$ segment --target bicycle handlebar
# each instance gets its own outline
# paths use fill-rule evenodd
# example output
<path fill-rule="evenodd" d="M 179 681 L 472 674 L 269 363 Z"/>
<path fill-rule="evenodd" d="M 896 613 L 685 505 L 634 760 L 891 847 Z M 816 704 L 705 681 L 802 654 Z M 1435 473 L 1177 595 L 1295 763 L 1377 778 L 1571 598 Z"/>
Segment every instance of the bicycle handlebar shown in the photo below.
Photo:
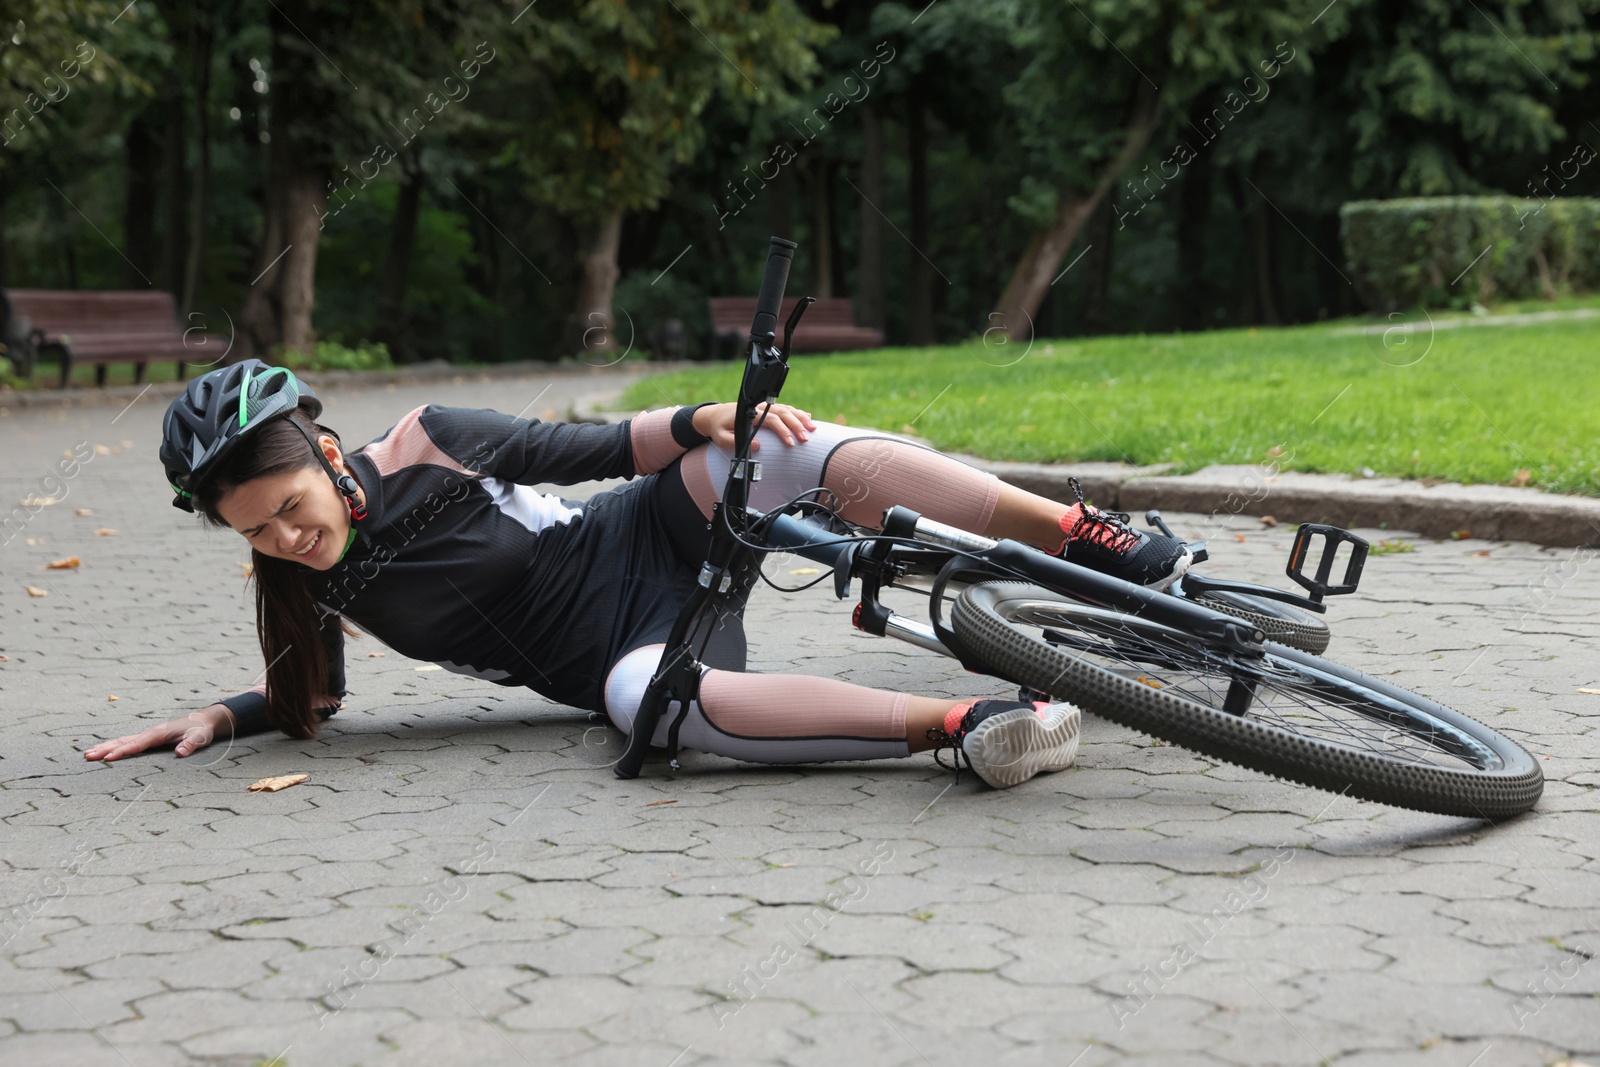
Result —
<path fill-rule="evenodd" d="M 751 330 L 751 340 L 758 344 L 769 344 L 775 336 L 775 328 L 794 252 L 797 246 L 794 242 L 777 237 L 770 237 L 769 252 Z"/>

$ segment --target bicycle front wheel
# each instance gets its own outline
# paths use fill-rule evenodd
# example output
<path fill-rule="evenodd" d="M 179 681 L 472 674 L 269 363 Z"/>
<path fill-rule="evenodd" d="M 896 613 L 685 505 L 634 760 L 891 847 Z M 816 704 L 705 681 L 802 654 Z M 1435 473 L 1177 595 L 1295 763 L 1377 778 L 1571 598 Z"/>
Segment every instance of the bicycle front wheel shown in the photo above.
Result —
<path fill-rule="evenodd" d="M 965 589 L 952 607 L 951 624 L 962 644 L 996 673 L 1131 728 L 1222 760 L 1327 791 L 1428 812 L 1492 820 L 1509 818 L 1532 808 L 1543 791 L 1543 776 L 1537 762 L 1518 745 L 1488 727 L 1438 703 L 1309 654 L 1268 641 L 1261 655 L 1230 650 L 1163 624 L 1084 603 L 1022 582 L 987 582 Z"/>

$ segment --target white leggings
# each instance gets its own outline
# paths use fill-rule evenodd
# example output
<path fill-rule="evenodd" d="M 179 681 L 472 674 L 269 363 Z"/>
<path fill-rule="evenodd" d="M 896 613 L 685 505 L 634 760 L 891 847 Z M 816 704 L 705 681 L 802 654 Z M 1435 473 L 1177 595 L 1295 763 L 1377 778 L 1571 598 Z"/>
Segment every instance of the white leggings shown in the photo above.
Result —
<path fill-rule="evenodd" d="M 787 763 L 903 757 L 908 755 L 905 718 L 910 696 L 813 676 L 745 673 L 705 668 L 701 673 L 700 693 L 679 731 L 679 746 L 753 762 Z M 827 487 L 841 503 L 840 514 L 853 523 L 878 527 L 883 509 L 899 503 L 934 519 L 980 533 L 986 528 L 998 499 L 1000 483 L 994 477 L 894 435 L 819 422 L 807 441 L 788 446 L 770 429 L 758 433 L 761 478 L 751 489 L 751 507 L 770 511 L 809 490 Z M 617 727 L 627 733 L 664 647 L 656 643 L 628 651 L 608 671 L 605 694 L 608 715 Z M 686 490 L 707 519 L 726 481 L 731 455 L 705 444 L 685 454 L 679 469 Z M 657 728 L 652 744 L 665 747 L 669 725 L 679 708 L 674 703 Z"/>

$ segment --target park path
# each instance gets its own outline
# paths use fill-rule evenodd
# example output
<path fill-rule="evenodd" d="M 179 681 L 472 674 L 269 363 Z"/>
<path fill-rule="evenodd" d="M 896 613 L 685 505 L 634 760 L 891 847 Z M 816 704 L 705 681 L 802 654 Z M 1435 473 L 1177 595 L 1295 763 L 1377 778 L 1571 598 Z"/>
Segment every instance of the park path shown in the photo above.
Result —
<path fill-rule="evenodd" d="M 90 743 L 248 686 L 261 669 L 241 567 L 245 544 L 173 510 L 154 454 L 162 405 L 16 412 L 0 421 L 0 501 L 41 494 L 56 459 L 82 445 L 94 458 L 0 550 L 0 905 L 0 1063 L 26 1065 L 341 1064 L 912 1065 L 1285 1065 L 1517 1067 L 1600 1055 L 1600 758 L 1591 721 L 1600 709 L 1600 568 L 1581 550 L 1417 538 L 1414 550 L 1372 558 L 1363 592 L 1332 607 L 1335 658 L 1436 697 L 1511 734 L 1541 757 L 1550 783 L 1538 811 L 1503 827 L 1412 813 L 1292 787 L 1090 720 L 1077 767 L 1000 793 L 937 769 L 927 755 L 883 763 L 767 769 L 691 753 L 675 779 L 658 762 L 632 783 L 609 773 L 617 739 L 585 714 L 410 661 L 368 639 L 351 642 L 348 705 L 316 742 L 257 737 L 180 761 L 165 753 L 104 766 L 81 759 Z M 752 666 L 957 696 L 991 695 L 993 685 L 928 654 L 851 631 L 847 609 L 820 589 L 783 597 L 761 589 L 751 615 Z M 379 388 L 331 395 L 324 421 L 363 442 L 424 401 L 559 414 L 593 396 L 594 379 L 531 379 Z M 1216 575 L 1269 579 L 1280 571 L 1291 527 L 1175 515 L 1177 530 L 1210 535 Z M 272 795 L 245 792 L 258 777 L 305 771 L 310 782 Z M 75 554 L 77 570 L 48 571 L 47 561 Z"/>

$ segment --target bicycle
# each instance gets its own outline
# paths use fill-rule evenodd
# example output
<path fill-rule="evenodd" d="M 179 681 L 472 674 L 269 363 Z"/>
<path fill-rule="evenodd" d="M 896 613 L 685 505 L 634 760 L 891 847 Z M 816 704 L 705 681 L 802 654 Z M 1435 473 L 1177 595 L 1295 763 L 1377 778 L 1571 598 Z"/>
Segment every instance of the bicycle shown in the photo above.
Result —
<path fill-rule="evenodd" d="M 694 696 L 700 665 L 687 637 L 705 613 L 740 603 L 758 578 L 763 553 L 790 551 L 829 567 L 840 599 L 859 581 L 860 596 L 851 620 L 860 630 L 909 642 L 1021 687 L 1021 698 L 1069 701 L 1094 714 L 1211 757 L 1327 791 L 1439 814 L 1501 821 L 1531 809 L 1543 791 L 1543 772 L 1530 754 L 1500 733 L 1439 703 L 1318 657 L 1328 644 L 1323 598 L 1355 592 L 1369 547 L 1363 538 L 1337 527 L 1309 523 L 1298 528 L 1285 572 L 1310 595 L 1187 574 L 1167 592 L 1154 592 L 1015 541 L 988 539 L 893 506 L 885 511 L 881 534 L 844 523 L 816 490 L 769 514 L 748 508 L 749 485 L 761 476 L 750 450 L 759 406 L 775 402 L 785 382 L 793 333 L 813 298 L 801 298 L 785 324 L 783 346 L 775 346 L 777 318 L 796 244 L 774 236 L 770 245 L 738 398 L 734 456 L 722 500 L 714 507 L 710 545 L 696 588 L 681 610 L 614 770 L 622 778 L 637 777 L 661 717 L 674 699 L 686 710 Z M 891 587 L 927 594 L 929 622 L 898 614 L 883 604 L 880 593 Z M 668 764 L 676 770 L 682 709 L 668 728 Z M 1310 575 L 1305 570 L 1317 537 L 1323 552 Z M 1332 580 L 1342 548 L 1349 545 L 1342 578 Z M 1208 555 L 1203 542 L 1193 542 L 1196 563 Z M 1157 512 L 1145 518 L 1171 536 Z"/>

